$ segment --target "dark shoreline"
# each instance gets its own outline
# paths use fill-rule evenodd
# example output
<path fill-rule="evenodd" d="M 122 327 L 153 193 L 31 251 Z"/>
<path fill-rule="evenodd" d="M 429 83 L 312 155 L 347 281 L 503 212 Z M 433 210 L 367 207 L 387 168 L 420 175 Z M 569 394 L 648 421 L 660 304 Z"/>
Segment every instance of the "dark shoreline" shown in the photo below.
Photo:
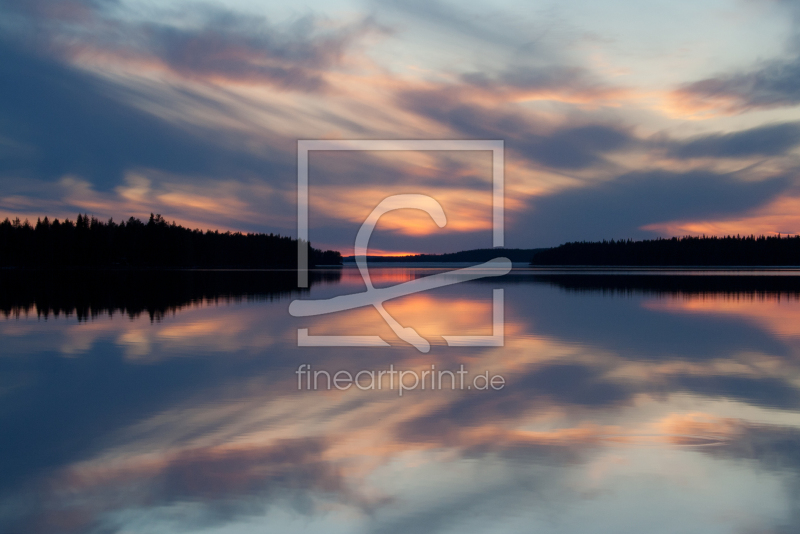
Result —
<path fill-rule="evenodd" d="M 632 240 L 607 240 L 595 242 L 571 242 L 538 252 L 532 256 L 529 264 L 539 266 L 623 266 L 775 266 L 800 265 L 800 236 L 785 235 L 769 236 L 737 236 L 719 237 L 711 236 L 695 237 L 691 236 L 653 239 L 636 241 Z"/>

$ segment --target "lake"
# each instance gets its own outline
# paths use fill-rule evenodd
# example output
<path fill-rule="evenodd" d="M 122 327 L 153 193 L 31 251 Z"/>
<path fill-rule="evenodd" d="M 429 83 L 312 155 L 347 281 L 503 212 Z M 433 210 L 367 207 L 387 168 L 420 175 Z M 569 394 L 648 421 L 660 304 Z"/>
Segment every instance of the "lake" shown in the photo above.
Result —
<path fill-rule="evenodd" d="M 487 532 L 588 533 L 787 533 L 800 531 L 800 278 L 798 271 L 575 271 L 516 269 L 506 276 L 459 283 L 386 302 L 385 311 L 431 343 L 427 353 L 401 341 L 373 307 L 309 317 L 293 317 L 287 309 L 295 299 L 324 299 L 365 290 L 357 269 L 350 267 L 312 274 L 308 290 L 293 290 L 294 273 L 256 271 L 33 275 L 3 273 L 0 283 L 0 533 L 249 533 L 280 532 L 404 533 Z M 449 346 L 442 336 L 493 336 L 494 289 L 502 289 L 503 346 Z M 409 266 L 371 268 L 376 287 L 388 287 L 445 271 Z M 318 341 L 324 336 L 380 336 L 389 346 L 298 346 L 299 328 Z"/>

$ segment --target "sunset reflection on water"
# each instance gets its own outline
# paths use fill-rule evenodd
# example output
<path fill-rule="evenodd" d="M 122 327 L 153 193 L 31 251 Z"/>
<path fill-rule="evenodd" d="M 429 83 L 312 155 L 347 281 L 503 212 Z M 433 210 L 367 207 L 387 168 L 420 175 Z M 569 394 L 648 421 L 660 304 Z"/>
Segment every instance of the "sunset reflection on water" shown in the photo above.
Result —
<path fill-rule="evenodd" d="M 346 267 L 339 276 L 311 286 L 310 293 L 269 299 L 199 301 L 161 317 L 100 314 L 92 320 L 24 314 L 1 321 L 2 477 L 0 481 L 0 529 L 4 532 L 453 532 L 790 532 L 800 525 L 797 496 L 800 479 L 800 370 L 797 350 L 800 304 L 794 291 L 662 291 L 647 287 L 605 290 L 595 286 L 575 291 L 571 282 L 522 271 L 500 279 L 459 284 L 387 302 L 387 311 L 431 341 L 431 353 L 423 354 L 396 338 L 374 310 L 364 309 L 310 318 L 292 318 L 286 309 L 293 298 L 322 298 L 364 290 L 356 269 Z M 297 387 L 300 364 L 327 371 L 457 369 L 503 375 L 506 384 L 500 390 L 415 389 L 399 397 L 396 391 Z M 440 335 L 490 334 L 492 288 L 505 290 L 505 347 L 447 347 Z M 319 334 L 381 335 L 390 348 L 296 347 L 298 327 Z M 371 268 L 377 286 L 401 283 L 437 270 Z"/>

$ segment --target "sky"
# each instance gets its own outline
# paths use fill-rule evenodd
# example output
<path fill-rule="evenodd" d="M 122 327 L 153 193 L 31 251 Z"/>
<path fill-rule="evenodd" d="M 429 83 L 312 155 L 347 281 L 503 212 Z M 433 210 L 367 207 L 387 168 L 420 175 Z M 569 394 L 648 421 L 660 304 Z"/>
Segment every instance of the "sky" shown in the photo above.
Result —
<path fill-rule="evenodd" d="M 442 0 L 341 0 L 310 2 L 235 0 L 196 2 L 128 0 L 1 0 L 0 5 L 0 218 L 75 217 L 80 211 L 104 219 L 147 218 L 152 211 L 188 227 L 297 235 L 297 141 L 304 139 L 485 139 L 505 141 L 505 246 L 517 248 L 551 247 L 567 241 L 695 235 L 800 233 L 800 3 L 780 0 L 544 1 L 447 2 Z M 309 235 L 313 246 L 351 253 L 358 226 L 385 196 L 403 193 L 428 194 L 441 204 L 449 220 L 443 229 L 421 212 L 401 210 L 383 216 L 370 242 L 371 253 L 451 252 L 492 246 L 492 164 L 489 152 L 313 152 L 309 162 Z"/>

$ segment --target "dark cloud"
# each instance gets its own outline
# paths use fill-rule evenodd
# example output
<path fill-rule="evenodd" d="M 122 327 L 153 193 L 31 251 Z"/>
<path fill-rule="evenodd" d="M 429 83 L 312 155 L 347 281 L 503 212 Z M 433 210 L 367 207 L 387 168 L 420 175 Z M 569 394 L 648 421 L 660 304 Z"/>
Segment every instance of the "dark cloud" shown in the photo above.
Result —
<path fill-rule="evenodd" d="M 783 176 L 756 182 L 743 180 L 736 175 L 717 174 L 706 171 L 692 171 L 684 173 L 673 173 L 662 171 L 630 173 L 610 181 L 559 192 L 552 195 L 532 198 L 526 210 L 516 216 L 511 226 L 516 236 L 526 236 L 524 247 L 553 246 L 570 241 L 652 237 L 652 233 L 640 228 L 649 224 L 678 220 L 711 218 L 738 214 L 765 204 L 790 187 L 791 181 Z M 516 241 L 508 246 L 523 246 Z"/>
<path fill-rule="evenodd" d="M 584 69 L 564 67 L 548 67 L 546 68 L 522 68 L 508 71 L 494 78 L 482 73 L 471 73 L 461 76 L 464 81 L 474 86 L 492 90 L 504 90 L 508 88 L 525 89 L 563 89 L 572 86 L 585 84 L 586 71 Z"/>
<path fill-rule="evenodd" d="M 786 45 L 787 53 L 784 57 L 758 62 L 749 69 L 736 72 L 723 73 L 682 86 L 673 93 L 679 104 L 698 109 L 710 108 L 730 112 L 741 112 L 750 109 L 760 109 L 793 106 L 800 103 L 800 5 L 794 0 L 777 0 L 774 4 L 782 6 L 791 22 L 792 32 Z"/>
<path fill-rule="evenodd" d="M 103 9 L 120 7 L 120 0 L 64 0 L 57 2 L 49 0 L 4 0 L 0 9 L 5 16 L 7 21 L 12 21 L 20 33 L 30 31 L 47 32 L 49 27 L 52 31 L 52 24 L 67 23 L 74 23 L 79 26 L 97 22 Z M 70 31 L 74 30 L 65 24 L 64 31 Z"/>
<path fill-rule="evenodd" d="M 540 121 L 518 110 L 512 111 L 504 107 L 489 108 L 461 101 L 458 88 L 445 88 L 431 91 L 409 91 L 399 94 L 398 101 L 402 107 L 447 126 L 465 138 L 480 139 L 505 139 L 507 149 L 512 151 L 518 156 L 546 166 L 564 169 L 580 169 L 603 163 L 603 153 L 624 149 L 636 141 L 626 128 L 600 124 L 569 125 L 550 129 Z"/>
<path fill-rule="evenodd" d="M 556 65 L 550 65 L 542 67 L 533 67 L 521 65 L 515 65 L 494 76 L 489 76 L 482 72 L 465 73 L 461 78 L 464 83 L 472 87 L 480 89 L 496 96 L 506 96 L 513 101 L 518 94 L 523 98 L 540 93 L 544 97 L 558 98 L 563 100 L 594 101 L 607 97 L 622 96 L 620 88 L 610 87 L 594 76 L 585 68 Z"/>
<path fill-rule="evenodd" d="M 743 72 L 708 78 L 684 86 L 675 91 L 675 97 L 691 106 L 709 106 L 735 112 L 753 108 L 767 108 L 797 105 L 800 101 L 800 59 L 795 58 L 787 61 L 773 61 L 762 65 L 749 72 Z"/>
<path fill-rule="evenodd" d="M 58 9 L 45 2 L 7 4 L 0 13 L 15 17 L 17 30 L 10 33 L 18 41 L 42 53 L 69 61 L 74 55 L 88 52 L 115 56 L 119 62 L 131 61 L 166 68 L 181 76 L 194 79 L 266 84 L 278 89 L 314 92 L 326 90 L 325 72 L 337 66 L 348 49 L 366 33 L 387 31 L 370 19 L 339 27 L 323 29 L 326 22 L 312 16 L 307 16 L 285 25 L 274 25 L 264 17 L 240 13 L 208 5 L 196 5 L 180 15 L 181 25 L 162 22 L 129 22 L 110 15 L 114 2 L 66 2 Z M 161 20 L 175 18 L 176 13 L 163 9 Z M 28 38 L 33 32 L 37 39 Z"/>
<path fill-rule="evenodd" d="M 800 122 L 767 125 L 727 134 L 719 134 L 698 136 L 684 141 L 674 141 L 666 143 L 668 156 L 682 159 L 695 158 L 732 158 L 754 156 L 778 156 L 786 153 L 800 144 Z"/>
<path fill-rule="evenodd" d="M 322 33 L 318 30 L 319 22 L 311 16 L 301 19 L 287 29 L 271 26 L 266 20 L 239 15 L 225 11 L 214 11 L 207 16 L 200 27 L 187 29 L 164 25 L 149 24 L 141 28 L 142 52 L 161 60 L 177 73 L 192 78 L 222 78 L 233 81 L 265 83 L 279 88 L 314 92 L 328 88 L 323 73 L 338 64 L 351 44 L 364 34 L 378 28 L 370 19 L 338 30 Z"/>
<path fill-rule="evenodd" d="M 121 87 L 79 70 L 17 50 L 0 41 L 0 76 L 4 81 L 0 86 L 0 135 L 28 149 L 10 153 L 0 161 L 0 173 L 16 178 L 29 177 L 50 180 L 72 173 L 88 179 L 102 190 L 118 185 L 125 171 L 137 168 L 155 168 L 166 172 L 195 175 L 250 176 L 287 175 L 286 183 L 292 183 L 295 170 L 291 155 L 293 144 L 287 141 L 285 156 L 276 158 L 276 153 L 266 151 L 262 158 L 240 147 L 247 145 L 232 132 L 210 131 L 198 126 L 190 131 L 124 103 L 137 95 L 133 89 Z"/>

